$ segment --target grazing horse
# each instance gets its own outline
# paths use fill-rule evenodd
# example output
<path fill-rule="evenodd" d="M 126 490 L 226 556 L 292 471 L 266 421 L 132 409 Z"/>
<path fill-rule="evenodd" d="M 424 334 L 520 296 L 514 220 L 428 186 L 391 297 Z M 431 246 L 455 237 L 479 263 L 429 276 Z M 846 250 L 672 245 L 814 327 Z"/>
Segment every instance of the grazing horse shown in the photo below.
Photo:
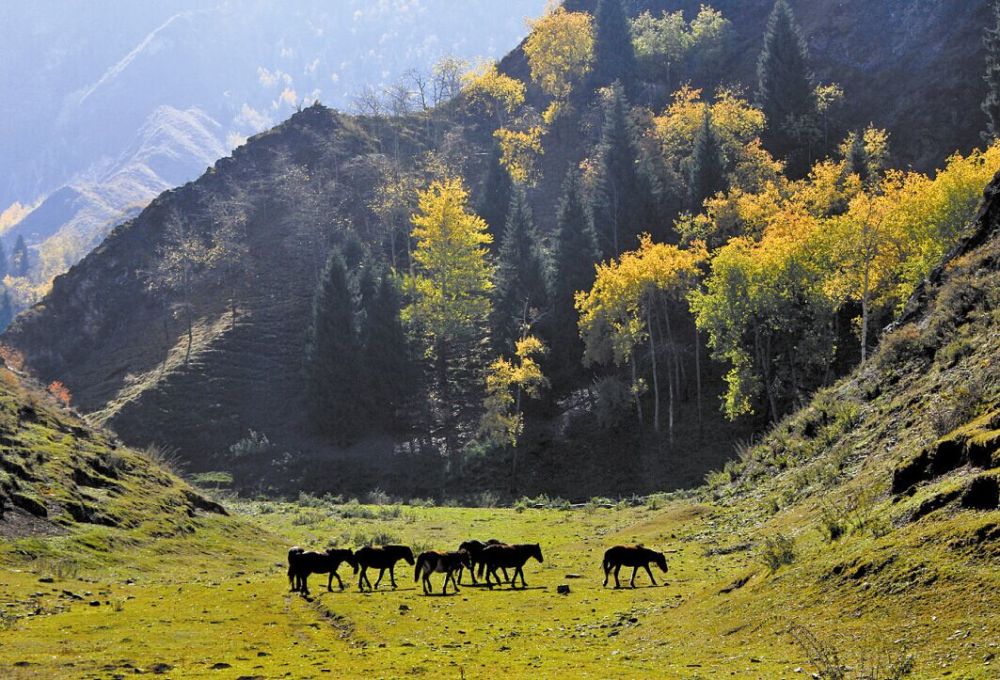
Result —
<path fill-rule="evenodd" d="M 414 576 L 415 583 L 422 578 L 424 594 L 432 594 L 432 587 L 430 581 L 430 575 L 435 572 L 445 574 L 442 590 L 442 594 L 446 594 L 448 581 L 451 580 L 457 593 L 459 589 L 455 574 L 460 572 L 464 568 L 472 569 L 469 553 L 463 549 L 455 552 L 428 551 L 420 554 L 416 561 Z"/>
<path fill-rule="evenodd" d="M 522 588 L 527 588 L 522 568 L 529 558 L 534 557 L 539 563 L 544 562 L 539 544 L 520 544 L 510 545 L 500 544 L 487 546 L 482 553 L 482 559 L 485 564 L 487 586 L 492 589 L 492 582 L 491 577 L 496 580 L 497 585 L 502 585 L 496 570 L 503 568 L 515 568 L 514 574 L 510 582 L 512 588 L 516 587 L 516 582 L 519 574 L 522 582 Z"/>
<path fill-rule="evenodd" d="M 603 567 L 605 577 L 603 585 L 607 586 L 611 570 L 614 569 L 615 587 L 620 589 L 619 572 L 622 566 L 631 566 L 633 570 L 630 582 L 630 587 L 635 588 L 634 578 L 639 567 L 645 568 L 653 585 L 657 585 L 649 566 L 650 563 L 656 563 L 662 572 L 666 573 L 668 569 L 664 554 L 647 548 L 641 545 L 625 546 L 620 545 L 608 549 L 604 554 Z"/>
<path fill-rule="evenodd" d="M 289 550 L 289 566 L 288 573 L 292 591 L 298 591 L 308 596 L 308 577 L 312 574 L 328 574 L 328 592 L 332 592 L 332 581 L 335 576 L 342 591 L 345 587 L 337 571 L 342 562 L 346 562 L 353 567 L 355 574 L 358 570 L 358 564 L 351 549 L 329 549 L 324 552 L 307 552 L 300 548 L 296 547 Z"/>
<path fill-rule="evenodd" d="M 366 546 L 356 551 L 355 556 L 360 567 L 359 590 L 364 590 L 364 583 L 368 584 L 369 589 L 373 590 L 377 588 L 381 581 L 387 569 L 390 574 L 391 584 L 393 588 L 397 587 L 394 577 L 394 566 L 401 559 L 405 559 L 408 564 L 414 565 L 415 561 L 410 547 L 399 545 L 388 545 L 375 547 Z M 376 568 L 380 570 L 379 576 L 373 587 L 367 576 L 367 568 Z"/>
<path fill-rule="evenodd" d="M 504 545 L 504 543 L 496 539 L 490 539 L 485 542 L 474 540 L 466 541 L 460 544 L 459 550 L 464 550 L 468 552 L 470 556 L 470 562 L 469 571 L 473 585 L 477 585 L 475 569 L 478 564 L 479 578 L 483 578 L 484 574 L 485 564 L 482 559 L 482 553 L 485 548 L 491 545 Z M 503 568 L 504 578 L 506 582 L 510 581 L 506 568 Z M 461 585 L 462 575 L 462 570 L 459 571 L 458 581 Z"/>

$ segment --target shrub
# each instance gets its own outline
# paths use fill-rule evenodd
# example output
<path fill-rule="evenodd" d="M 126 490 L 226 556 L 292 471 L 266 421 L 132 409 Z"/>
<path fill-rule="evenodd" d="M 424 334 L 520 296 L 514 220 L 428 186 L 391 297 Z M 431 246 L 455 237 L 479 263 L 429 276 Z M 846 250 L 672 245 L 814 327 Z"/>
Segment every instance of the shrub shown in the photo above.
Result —
<path fill-rule="evenodd" d="M 210 486 L 215 489 L 231 485 L 233 481 L 233 477 L 231 473 L 223 471 L 212 471 L 208 472 L 193 474 L 191 479 L 194 484 L 199 486 L 206 487 Z"/>
<path fill-rule="evenodd" d="M 369 504 L 376 505 L 388 505 L 392 503 L 392 499 L 389 495 L 379 488 L 377 488 L 367 494 L 366 495 L 366 500 Z"/>
<path fill-rule="evenodd" d="M 59 403 L 65 407 L 70 407 L 72 400 L 72 395 L 66 386 L 60 381 L 57 380 L 50 383 L 47 388 L 49 394 L 53 396 Z"/>
<path fill-rule="evenodd" d="M 229 451 L 234 458 L 239 458 L 269 453 L 272 449 L 272 445 L 266 435 L 250 429 L 247 436 L 230 446 Z"/>
<path fill-rule="evenodd" d="M 174 449 L 155 444 L 150 444 L 144 449 L 139 451 L 140 455 L 153 464 L 171 473 L 176 476 L 181 476 L 185 463 Z"/>
<path fill-rule="evenodd" d="M 476 494 L 473 503 L 475 507 L 484 508 L 496 508 L 499 504 L 500 500 L 498 494 L 490 490 L 486 490 Z"/>
<path fill-rule="evenodd" d="M 376 515 L 379 520 L 398 519 L 402 514 L 402 508 L 396 504 L 391 506 L 384 506 L 379 508 Z"/>
<path fill-rule="evenodd" d="M 792 564 L 795 560 L 794 540 L 778 532 L 775 536 L 766 538 L 762 547 L 760 556 L 762 561 L 769 569 L 772 573 L 777 571 L 782 566 Z"/>
<path fill-rule="evenodd" d="M 410 505 L 416 507 L 432 508 L 436 506 L 436 501 L 432 498 L 411 498 L 408 503 Z"/>

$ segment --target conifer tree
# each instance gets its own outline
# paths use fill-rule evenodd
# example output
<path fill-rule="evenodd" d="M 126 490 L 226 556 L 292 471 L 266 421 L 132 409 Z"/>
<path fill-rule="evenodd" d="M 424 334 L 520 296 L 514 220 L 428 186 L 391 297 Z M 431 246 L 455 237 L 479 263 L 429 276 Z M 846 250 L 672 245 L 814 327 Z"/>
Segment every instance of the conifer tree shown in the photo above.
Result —
<path fill-rule="evenodd" d="M 629 115 L 628 101 L 620 84 L 616 83 L 606 104 L 599 151 L 600 161 L 593 201 L 593 218 L 602 253 L 607 259 L 621 254 L 638 246 L 638 234 L 651 230 L 657 222 L 654 177 L 648 165 L 641 156 L 634 125 Z"/>
<path fill-rule="evenodd" d="M 380 277 L 372 276 L 368 277 L 374 285 L 370 298 L 365 304 L 365 313 L 362 334 L 364 341 L 363 351 L 366 374 L 367 395 L 372 412 L 379 414 L 378 424 L 385 428 L 398 424 L 398 413 L 412 395 L 415 384 L 415 370 L 408 341 L 401 319 L 401 300 L 394 277 L 388 272 L 382 272 Z M 361 287 L 363 296 L 367 286 L 363 279 Z"/>
<path fill-rule="evenodd" d="M 15 245 L 11 255 L 10 266 L 10 272 L 13 276 L 24 277 L 28 275 L 30 267 L 29 251 L 24 240 L 23 235 L 18 235 Z"/>
<path fill-rule="evenodd" d="M 4 290 L 2 298 L 0 298 L 0 331 L 3 331 L 12 322 L 15 315 L 14 312 L 12 300 L 8 290 Z"/>
<path fill-rule="evenodd" d="M 690 210 L 694 213 L 700 212 L 705 200 L 726 189 L 725 169 L 721 146 L 712 125 L 711 111 L 706 108 L 703 122 L 694 140 L 694 145 L 688 168 L 689 173 L 688 180 L 690 203 Z"/>
<path fill-rule="evenodd" d="M 354 294 L 351 288 L 347 267 L 341 254 L 335 251 L 328 260 L 314 298 L 307 350 L 307 372 L 308 390 L 314 423 L 318 430 L 334 438 L 341 445 L 347 444 L 361 431 L 363 400 L 359 398 L 358 390 L 363 372 L 361 349 L 359 345 L 354 315 Z"/>
<path fill-rule="evenodd" d="M 1000 136 L 1000 0 L 995 0 L 992 4 L 992 14 L 990 26 L 985 30 L 984 41 L 986 52 L 986 72 L 984 76 L 987 86 L 987 93 L 982 104 L 982 108 L 987 117 L 987 125 L 982 134 L 984 141 L 991 142 Z"/>
<path fill-rule="evenodd" d="M 865 146 L 864 131 L 860 129 L 853 134 L 848 156 L 846 160 L 846 169 L 848 173 L 857 174 L 863 185 L 867 185 L 871 178 L 870 164 L 867 150 Z"/>
<path fill-rule="evenodd" d="M 554 386 L 558 391 L 572 385 L 573 376 L 578 373 L 583 352 L 583 345 L 578 333 L 577 316 L 574 299 L 576 292 L 589 290 L 595 277 L 595 263 L 600 257 L 591 216 L 583 199 L 580 178 L 576 169 L 572 167 L 564 182 L 562 196 L 557 215 L 556 242 L 551 287 L 551 317 L 545 325 L 552 366 L 546 373 L 550 375 Z"/>
<path fill-rule="evenodd" d="M 539 246 L 531 210 L 523 189 L 516 188 L 511 199 L 506 227 L 502 240 L 497 264 L 493 311 L 491 315 L 491 325 L 493 344 L 498 353 L 509 356 L 514 350 L 516 341 L 523 336 L 523 326 L 532 320 L 532 315 L 546 306 L 547 300 L 545 257 Z"/>
<path fill-rule="evenodd" d="M 767 145 L 776 156 L 784 158 L 794 156 L 800 141 L 799 132 L 815 110 L 813 73 L 809 69 L 807 47 L 787 0 L 777 0 L 769 18 L 764 39 L 764 46 L 758 62 L 758 104 L 765 114 L 767 125 L 765 140 Z M 802 171 L 799 163 L 796 168 Z"/>
<path fill-rule="evenodd" d="M 629 22 L 624 10 L 621 0 L 599 0 L 595 14 L 595 40 L 594 49 L 595 61 L 591 78 L 593 87 L 604 87 L 610 85 L 616 81 L 620 82 L 629 93 L 633 93 L 638 69 Z"/>
<path fill-rule="evenodd" d="M 507 222 L 507 212 L 511 202 L 513 187 L 510 175 L 500 162 L 501 156 L 499 145 L 495 145 L 489 163 L 482 190 L 477 212 L 487 223 L 489 232 L 493 239 L 493 244 L 498 244 Z"/>

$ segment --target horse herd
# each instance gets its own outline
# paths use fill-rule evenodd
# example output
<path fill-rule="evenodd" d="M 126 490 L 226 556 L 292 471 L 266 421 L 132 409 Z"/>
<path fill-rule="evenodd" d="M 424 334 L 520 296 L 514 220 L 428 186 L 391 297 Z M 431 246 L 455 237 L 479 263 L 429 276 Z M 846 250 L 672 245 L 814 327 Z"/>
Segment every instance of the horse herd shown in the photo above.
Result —
<path fill-rule="evenodd" d="M 396 564 L 402 560 L 414 567 L 414 581 L 422 581 L 424 594 L 432 594 L 430 576 L 435 573 L 445 574 L 441 594 L 447 594 L 448 583 L 458 592 L 464 571 L 468 571 L 473 586 L 478 584 L 477 575 L 491 589 L 506 582 L 514 589 L 520 576 L 521 588 L 527 588 L 523 568 L 530 558 L 543 562 L 542 550 L 538 544 L 507 544 L 492 538 L 488 541 L 469 540 L 462 543 L 456 551 L 425 551 L 415 558 L 411 549 L 403 545 L 366 546 L 356 550 L 332 548 L 322 552 L 307 551 L 297 546 L 288 551 L 288 577 L 291 590 L 309 596 L 308 579 L 311 574 L 328 574 L 327 590 L 332 592 L 332 582 L 335 577 L 341 590 L 346 587 L 337 571 L 343 562 L 350 565 L 358 576 L 358 587 L 360 591 L 377 589 L 387 571 L 393 588 L 397 587 L 394 571 Z M 602 564 L 605 588 L 613 573 L 616 588 L 620 588 L 619 573 L 623 566 L 633 567 L 630 584 L 634 589 L 636 573 L 640 567 L 645 569 L 652 583 L 657 585 L 649 564 L 656 564 L 663 573 L 667 573 L 667 563 L 664 554 L 638 545 L 619 545 L 606 550 Z M 368 577 L 368 569 L 379 569 L 379 575 L 373 585 Z M 502 570 L 503 582 L 498 575 Z"/>

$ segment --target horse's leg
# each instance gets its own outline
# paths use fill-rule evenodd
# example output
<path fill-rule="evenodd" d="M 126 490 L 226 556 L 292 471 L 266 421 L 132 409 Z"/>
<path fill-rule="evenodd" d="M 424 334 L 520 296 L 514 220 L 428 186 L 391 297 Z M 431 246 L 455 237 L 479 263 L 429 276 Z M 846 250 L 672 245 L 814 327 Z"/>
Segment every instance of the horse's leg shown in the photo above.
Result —
<path fill-rule="evenodd" d="M 340 590 L 344 590 L 344 586 L 345 587 L 341 578 L 336 570 L 332 571 L 332 575 L 336 577 L 338 581 L 339 587 Z"/>
<path fill-rule="evenodd" d="M 614 569 L 615 587 L 616 589 L 620 589 L 621 587 L 619 579 L 619 575 L 622 565 L 620 564 L 616 564 Z"/>
<path fill-rule="evenodd" d="M 602 588 L 607 586 L 611 570 L 611 563 L 605 563 L 601 566 L 603 566 L 604 573 L 605 575 L 603 584 Z"/>
<path fill-rule="evenodd" d="M 360 569 L 359 581 L 358 582 L 359 587 L 359 591 L 363 591 L 364 587 L 363 585 L 365 580 L 367 580 L 366 571 L 367 573 L 367 565 L 362 565 Z"/>
<path fill-rule="evenodd" d="M 334 571 L 330 570 L 328 577 L 328 589 L 327 587 L 328 592 L 332 592 L 332 582 L 334 574 Z"/>
<path fill-rule="evenodd" d="M 521 579 L 522 584 L 522 588 L 527 588 L 527 587 L 523 571 L 523 566 L 518 566 L 515 571 L 512 584 L 512 588 L 519 574 Z"/>
<path fill-rule="evenodd" d="M 506 567 L 502 567 L 502 569 L 504 576 L 505 581 L 510 582 L 510 578 L 507 571 Z"/>
<path fill-rule="evenodd" d="M 390 579 L 392 588 L 395 589 L 397 588 L 397 585 L 394 579 L 394 565 L 393 565 L 389 567 Z"/>
<path fill-rule="evenodd" d="M 308 597 L 309 593 L 308 584 L 308 580 L 309 572 L 303 572 L 301 576 L 301 586 L 302 586 L 300 591 L 304 596 Z"/>
<path fill-rule="evenodd" d="M 657 584 L 654 578 L 648 563 L 645 565 L 645 569 L 651 580 L 653 586 L 656 586 Z"/>
<path fill-rule="evenodd" d="M 630 581 L 630 587 L 635 589 L 635 585 L 634 581 L 638 567 L 634 566 Z"/>
<path fill-rule="evenodd" d="M 376 581 L 374 585 L 374 589 L 377 589 L 383 577 L 386 570 L 385 568 L 380 568 L 380 571 L 379 576 Z"/>

